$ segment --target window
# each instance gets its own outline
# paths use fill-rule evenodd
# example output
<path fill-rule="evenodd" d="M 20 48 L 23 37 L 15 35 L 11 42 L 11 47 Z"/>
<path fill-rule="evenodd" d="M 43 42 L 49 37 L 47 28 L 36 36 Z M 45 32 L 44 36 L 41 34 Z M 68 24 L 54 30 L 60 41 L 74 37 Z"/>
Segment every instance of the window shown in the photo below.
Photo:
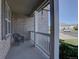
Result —
<path fill-rule="evenodd" d="M 2 39 L 4 39 L 7 34 L 11 33 L 11 22 L 10 18 L 11 20 L 10 16 L 11 18 L 11 13 L 7 3 L 6 1 L 5 4 L 4 3 L 2 10 L 3 8 L 2 15 Z"/>

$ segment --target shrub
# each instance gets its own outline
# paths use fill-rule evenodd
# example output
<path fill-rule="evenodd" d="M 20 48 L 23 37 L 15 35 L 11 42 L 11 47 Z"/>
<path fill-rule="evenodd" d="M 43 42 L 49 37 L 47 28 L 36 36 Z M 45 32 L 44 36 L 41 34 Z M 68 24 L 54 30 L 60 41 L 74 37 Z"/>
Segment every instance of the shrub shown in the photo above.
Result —
<path fill-rule="evenodd" d="M 60 59 L 69 59 L 69 57 L 78 57 L 78 47 L 64 42 L 65 41 L 60 41 Z"/>

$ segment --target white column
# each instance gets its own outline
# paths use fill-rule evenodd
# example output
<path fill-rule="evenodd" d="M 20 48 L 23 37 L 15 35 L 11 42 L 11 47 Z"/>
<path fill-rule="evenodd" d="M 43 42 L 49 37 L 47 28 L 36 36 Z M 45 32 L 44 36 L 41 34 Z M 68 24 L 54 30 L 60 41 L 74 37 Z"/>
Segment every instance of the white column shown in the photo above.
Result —
<path fill-rule="evenodd" d="M 37 33 L 38 29 L 38 13 L 39 12 L 35 11 L 35 30 Z"/>
<path fill-rule="evenodd" d="M 50 0 L 50 14 L 51 18 L 50 16 L 51 20 L 51 33 L 50 46 L 50 59 L 59 59 L 59 3 L 58 5 L 59 1 L 60 0 Z"/>

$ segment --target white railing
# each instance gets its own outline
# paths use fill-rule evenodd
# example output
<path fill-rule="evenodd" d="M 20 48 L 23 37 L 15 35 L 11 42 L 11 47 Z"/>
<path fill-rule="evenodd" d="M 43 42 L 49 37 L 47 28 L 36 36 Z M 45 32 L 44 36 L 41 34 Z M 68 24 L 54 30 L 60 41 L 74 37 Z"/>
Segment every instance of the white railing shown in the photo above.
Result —
<path fill-rule="evenodd" d="M 36 46 L 37 46 L 45 53 L 49 56 L 50 54 L 50 34 L 43 33 L 39 32 L 30 31 L 30 36 L 31 34 L 30 38 L 31 36 L 30 40 L 31 38 L 32 42 L 34 42 Z"/>

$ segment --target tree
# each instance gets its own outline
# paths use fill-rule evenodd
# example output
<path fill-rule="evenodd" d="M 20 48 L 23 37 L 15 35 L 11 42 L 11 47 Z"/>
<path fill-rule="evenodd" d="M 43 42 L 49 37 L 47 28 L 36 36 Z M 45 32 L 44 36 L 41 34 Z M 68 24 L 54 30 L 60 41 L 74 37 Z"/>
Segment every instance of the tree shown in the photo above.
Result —
<path fill-rule="evenodd" d="M 73 27 L 74 30 L 78 30 L 78 25 L 77 25 Z"/>

